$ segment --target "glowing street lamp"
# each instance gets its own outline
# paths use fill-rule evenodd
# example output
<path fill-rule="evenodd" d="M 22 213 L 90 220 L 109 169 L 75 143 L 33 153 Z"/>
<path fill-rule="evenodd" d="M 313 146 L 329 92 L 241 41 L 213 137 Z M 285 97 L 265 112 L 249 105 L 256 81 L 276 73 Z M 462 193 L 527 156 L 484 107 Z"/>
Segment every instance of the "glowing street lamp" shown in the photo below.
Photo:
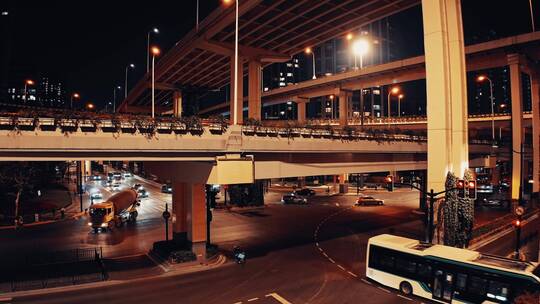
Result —
<path fill-rule="evenodd" d="M 158 28 L 156 26 L 149 31 L 147 33 L 147 73 L 149 72 L 150 60 L 151 46 L 150 48 L 151 38 L 151 34 L 159 34 L 160 32 Z"/>
<path fill-rule="evenodd" d="M 28 93 L 27 95 L 28 91 L 27 93 L 28 90 L 28 86 L 32 86 L 36 83 L 32 80 L 29 79 L 25 81 L 24 92 L 24 101 L 27 102 L 28 98 Z"/>
<path fill-rule="evenodd" d="M 360 69 L 364 68 L 363 67 L 363 58 L 367 53 L 369 50 L 369 42 L 365 39 L 358 39 L 353 43 L 352 48 L 355 60 L 355 64 L 354 68 L 358 70 L 357 63 L 357 57 L 360 57 Z"/>
<path fill-rule="evenodd" d="M 93 110 L 95 107 L 93 103 L 88 103 L 87 102 L 86 107 L 88 110 Z"/>
<path fill-rule="evenodd" d="M 151 91 L 152 111 L 152 118 L 155 118 L 155 58 L 161 54 L 161 50 L 156 46 L 151 47 L 152 59 L 152 86 Z"/>
<path fill-rule="evenodd" d="M 311 47 L 307 47 L 305 50 L 305 53 L 309 55 L 310 54 L 312 54 L 313 72 L 313 76 L 312 79 L 317 79 L 316 75 L 315 54 Z"/>
<path fill-rule="evenodd" d="M 398 87 L 394 87 L 390 89 L 388 95 L 388 115 L 388 124 L 390 124 L 391 112 L 391 95 L 395 95 L 399 94 L 400 90 L 400 88 Z"/>
<path fill-rule="evenodd" d="M 492 135 L 493 147 L 496 147 L 495 132 L 495 122 L 494 103 L 495 105 L 494 99 L 493 88 L 493 84 L 492 80 L 488 77 L 484 75 L 481 75 L 477 77 L 477 81 L 480 82 L 484 82 L 486 79 L 489 83 L 490 87 L 490 99 L 491 103 L 492 119 Z"/>
<path fill-rule="evenodd" d="M 70 104 L 70 109 L 73 109 L 73 101 L 74 99 L 78 99 L 80 98 L 80 94 L 78 93 L 74 93 L 71 95 Z"/>

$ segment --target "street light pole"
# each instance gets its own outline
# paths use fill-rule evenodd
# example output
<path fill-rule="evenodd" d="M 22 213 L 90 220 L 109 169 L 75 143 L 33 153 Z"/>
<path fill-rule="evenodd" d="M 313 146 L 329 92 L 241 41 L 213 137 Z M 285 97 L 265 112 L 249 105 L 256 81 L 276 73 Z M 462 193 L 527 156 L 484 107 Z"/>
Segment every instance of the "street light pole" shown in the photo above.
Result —
<path fill-rule="evenodd" d="M 196 32 L 200 31 L 199 30 L 199 0 L 197 0 L 196 3 Z"/>
<path fill-rule="evenodd" d="M 151 99 L 152 107 L 151 112 L 152 118 L 155 118 L 155 57 L 159 55 L 161 51 L 158 47 L 152 47 L 152 61 L 151 82 Z"/>
<path fill-rule="evenodd" d="M 152 30 L 148 31 L 147 36 L 147 67 L 146 71 L 147 75 L 149 73 L 150 65 L 150 57 L 151 47 L 150 49 L 151 35 L 152 33 L 159 34 L 159 29 L 155 27 Z"/>
<path fill-rule="evenodd" d="M 404 97 L 403 93 L 402 95 L 401 93 L 398 97 L 398 117 L 401 117 L 401 101 Z"/>
<path fill-rule="evenodd" d="M 118 86 L 113 89 L 113 113 L 117 112 L 116 111 L 116 93 L 117 89 L 120 90 L 121 88 L 122 87 Z"/>
<path fill-rule="evenodd" d="M 535 29 L 534 12 L 533 7 L 532 0 L 529 0 L 529 4 L 531 19 L 532 28 L 532 32 L 533 32 L 537 31 Z"/>
<path fill-rule="evenodd" d="M 125 78 L 124 95 L 124 99 L 127 99 L 128 93 L 128 72 L 130 68 L 133 69 L 135 68 L 135 66 L 134 64 L 130 64 L 126 66 L 125 73 Z"/>
<path fill-rule="evenodd" d="M 495 109 L 494 103 L 495 105 L 494 98 L 493 87 L 493 83 L 491 79 L 487 76 L 483 75 L 479 75 L 477 79 L 478 82 L 482 82 L 482 81 L 486 80 L 489 82 L 490 90 L 491 113 L 491 117 L 492 137 L 492 145 L 495 149 L 496 145 L 495 132 L 495 112 L 494 107 Z"/>
<path fill-rule="evenodd" d="M 236 8 L 235 13 L 235 47 L 234 70 L 234 92 L 233 109 L 234 113 L 233 117 L 233 125 L 238 125 L 238 109 L 237 111 L 238 103 L 238 65 L 238 51 L 239 29 L 239 1 L 241 0 L 236 0 L 235 3 Z"/>

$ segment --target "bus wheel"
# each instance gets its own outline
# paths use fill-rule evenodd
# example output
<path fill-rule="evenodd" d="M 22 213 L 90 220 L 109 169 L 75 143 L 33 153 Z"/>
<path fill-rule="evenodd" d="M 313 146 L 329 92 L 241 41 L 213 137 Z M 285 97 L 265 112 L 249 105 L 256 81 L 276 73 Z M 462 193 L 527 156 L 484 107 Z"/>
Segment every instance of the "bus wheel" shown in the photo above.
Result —
<path fill-rule="evenodd" d="M 404 281 L 400 284 L 399 288 L 402 293 L 406 295 L 411 295 L 413 291 L 411 284 L 405 281 Z"/>

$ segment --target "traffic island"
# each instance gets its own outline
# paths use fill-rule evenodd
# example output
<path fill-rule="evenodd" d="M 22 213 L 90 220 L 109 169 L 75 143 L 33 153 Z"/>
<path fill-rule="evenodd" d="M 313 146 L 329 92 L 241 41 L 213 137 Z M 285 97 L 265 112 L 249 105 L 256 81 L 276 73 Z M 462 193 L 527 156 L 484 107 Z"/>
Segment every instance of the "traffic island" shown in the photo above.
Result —
<path fill-rule="evenodd" d="M 168 241 L 163 241 L 155 242 L 150 252 L 153 255 L 159 258 L 160 260 L 168 262 L 170 264 L 179 264 L 197 262 L 203 264 L 208 260 L 212 259 L 220 253 L 218 246 L 212 244 L 204 246 L 200 246 L 194 245 L 186 241 L 170 240 Z"/>

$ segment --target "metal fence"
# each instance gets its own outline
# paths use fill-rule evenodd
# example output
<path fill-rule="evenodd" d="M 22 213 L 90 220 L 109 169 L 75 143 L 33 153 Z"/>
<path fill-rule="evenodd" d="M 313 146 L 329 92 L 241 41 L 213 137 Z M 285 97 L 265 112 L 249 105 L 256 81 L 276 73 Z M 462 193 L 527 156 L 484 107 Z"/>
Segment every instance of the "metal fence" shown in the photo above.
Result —
<path fill-rule="evenodd" d="M 102 248 L 78 248 L 76 249 L 63 251 L 34 253 L 26 255 L 10 256 L 6 256 L 2 257 L 2 262 L 5 266 L 0 274 L 0 292 L 27 290 L 72 285 L 107 280 L 108 276 L 107 272 L 104 266 Z"/>

